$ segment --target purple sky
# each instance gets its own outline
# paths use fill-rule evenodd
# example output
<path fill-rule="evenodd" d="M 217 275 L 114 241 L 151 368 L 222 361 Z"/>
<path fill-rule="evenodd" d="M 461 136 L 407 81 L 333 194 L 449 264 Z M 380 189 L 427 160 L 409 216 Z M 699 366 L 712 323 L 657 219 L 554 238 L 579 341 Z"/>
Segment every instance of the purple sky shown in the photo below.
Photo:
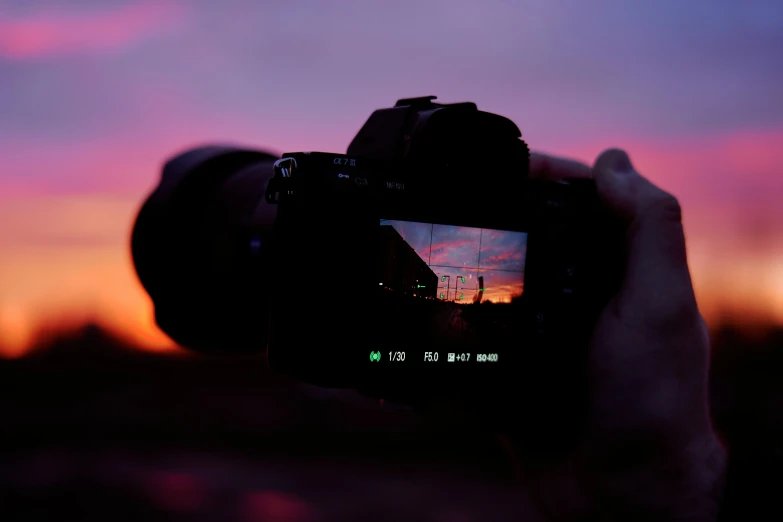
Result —
<path fill-rule="evenodd" d="M 209 140 L 226 140 L 283 150 L 303 148 L 342 151 L 372 109 L 390 104 L 400 97 L 435 94 L 445 101 L 469 100 L 514 119 L 534 148 L 564 153 L 603 137 L 605 145 L 630 146 L 638 140 L 673 142 L 742 131 L 779 130 L 783 121 L 783 66 L 783 4 L 776 1 L 668 0 L 641 2 L 582 0 L 517 2 L 499 0 L 473 1 L 320 2 L 167 0 L 38 2 L 0 0 L 0 154 L 6 161 L 0 184 L 58 191 L 136 191 L 151 185 L 156 161 L 178 148 Z"/>
<path fill-rule="evenodd" d="M 186 145 L 190 140 L 234 139 L 284 149 L 300 146 L 342 151 L 371 110 L 406 96 L 436 94 L 446 101 L 474 100 L 484 109 L 503 113 L 517 122 L 527 138 L 541 149 L 583 142 L 587 134 L 667 138 L 742 129 L 778 128 L 783 120 L 783 66 L 783 5 L 779 1 L 665 0 L 642 2 L 583 0 L 524 2 L 489 0 L 477 2 L 405 0 L 391 2 L 347 1 L 118 1 L 24 1 L 0 1 L 0 151 L 13 159 L 34 147 L 61 155 L 64 147 L 130 140 L 142 147 Z M 26 53 L 17 49 L 52 26 L 51 44 L 41 44 Z M 23 172 L 3 171 L 1 178 L 57 177 L 49 171 Z M 110 173 L 79 186 L 104 186 Z M 134 186 L 150 180 L 152 173 L 139 173 Z M 73 174 L 61 180 L 63 185 L 76 185 Z"/>

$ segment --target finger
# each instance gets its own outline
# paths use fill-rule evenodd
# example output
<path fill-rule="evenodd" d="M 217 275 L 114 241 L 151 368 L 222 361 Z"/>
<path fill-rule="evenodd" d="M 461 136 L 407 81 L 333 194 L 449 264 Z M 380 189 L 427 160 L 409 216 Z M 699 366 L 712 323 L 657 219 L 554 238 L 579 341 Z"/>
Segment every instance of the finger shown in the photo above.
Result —
<path fill-rule="evenodd" d="M 536 179 L 543 179 L 558 180 L 566 178 L 588 178 L 592 176 L 592 172 L 589 166 L 578 161 L 565 158 L 551 156 L 541 153 L 531 152 L 530 157 L 530 177 Z"/>
<path fill-rule="evenodd" d="M 698 312 L 687 262 L 686 247 L 679 203 L 675 197 L 659 188 L 637 172 L 626 153 L 616 148 L 602 153 L 596 161 L 593 174 L 599 195 L 604 205 L 627 225 L 625 277 L 618 297 L 619 313 L 640 323 L 660 327 L 669 327 L 698 321 Z"/>

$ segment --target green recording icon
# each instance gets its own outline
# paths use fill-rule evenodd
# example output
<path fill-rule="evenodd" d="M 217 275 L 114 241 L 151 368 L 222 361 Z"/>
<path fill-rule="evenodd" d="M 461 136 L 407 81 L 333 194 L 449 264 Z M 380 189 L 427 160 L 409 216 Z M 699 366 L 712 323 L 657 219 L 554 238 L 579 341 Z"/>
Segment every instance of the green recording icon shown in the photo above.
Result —
<path fill-rule="evenodd" d="M 381 352 L 379 351 L 371 351 L 369 357 L 371 362 L 380 362 L 381 358 Z"/>

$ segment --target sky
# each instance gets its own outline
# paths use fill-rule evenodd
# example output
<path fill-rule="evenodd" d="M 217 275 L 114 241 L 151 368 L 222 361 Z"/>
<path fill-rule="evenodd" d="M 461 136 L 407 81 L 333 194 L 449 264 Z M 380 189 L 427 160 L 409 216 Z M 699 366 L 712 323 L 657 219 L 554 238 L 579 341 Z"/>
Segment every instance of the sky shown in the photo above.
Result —
<path fill-rule="evenodd" d="M 507 302 L 523 292 L 527 233 L 393 220 L 381 220 L 381 226 L 392 226 L 439 278 L 438 295 L 448 300 L 463 300 L 470 303 L 479 288 L 479 276 L 484 278 L 482 301 Z"/>
<path fill-rule="evenodd" d="M 0 354 L 20 356 L 45 326 L 95 321 L 151 350 L 174 350 L 174 344 L 153 325 L 151 304 L 138 283 L 130 261 L 128 235 L 140 203 L 156 183 L 162 162 L 179 151 L 209 142 L 232 143 L 277 151 L 316 150 L 342 152 L 370 113 L 406 97 L 435 94 L 444 102 L 473 101 L 483 110 L 503 114 L 516 122 L 532 149 L 591 162 L 607 147 L 625 148 L 640 172 L 679 198 L 683 206 L 691 269 L 702 313 L 713 323 L 727 317 L 748 322 L 783 322 L 783 4 L 777 0 L 636 0 L 463 0 L 331 1 L 301 0 L 72 0 L 68 1 L 0 0 Z"/>

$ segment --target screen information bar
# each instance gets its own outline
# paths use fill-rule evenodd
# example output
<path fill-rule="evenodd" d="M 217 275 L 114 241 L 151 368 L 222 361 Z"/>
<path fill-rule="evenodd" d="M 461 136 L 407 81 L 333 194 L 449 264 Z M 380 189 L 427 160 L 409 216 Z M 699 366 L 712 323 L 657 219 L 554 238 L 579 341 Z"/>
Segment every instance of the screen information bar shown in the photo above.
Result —
<path fill-rule="evenodd" d="M 369 351 L 369 361 L 373 363 L 404 363 L 416 362 L 428 364 L 447 363 L 459 364 L 472 363 L 497 363 L 499 358 L 497 353 L 479 353 L 475 354 L 464 352 L 449 352 L 443 353 L 436 351 L 427 351 L 414 354 L 403 351 L 391 351 L 384 353 L 380 351 Z"/>

